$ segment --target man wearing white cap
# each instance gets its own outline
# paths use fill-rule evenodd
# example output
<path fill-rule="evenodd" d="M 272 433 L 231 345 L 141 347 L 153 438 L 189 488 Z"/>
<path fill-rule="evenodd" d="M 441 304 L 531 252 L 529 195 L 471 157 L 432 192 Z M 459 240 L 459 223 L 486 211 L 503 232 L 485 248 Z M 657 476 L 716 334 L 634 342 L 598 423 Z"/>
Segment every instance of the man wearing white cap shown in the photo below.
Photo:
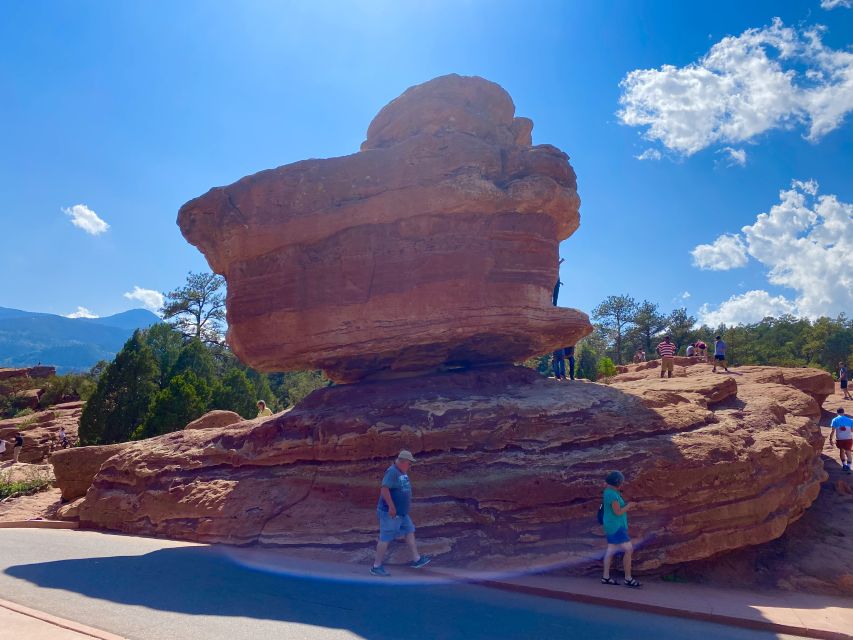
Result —
<path fill-rule="evenodd" d="M 380 529 L 374 564 L 370 572 L 374 576 L 386 577 L 390 575 L 382 565 L 390 542 L 404 536 L 413 558 L 411 568 L 420 568 L 430 563 L 431 557 L 418 552 L 415 536 L 415 526 L 409 514 L 412 492 L 408 472 L 415 459 L 411 452 L 402 450 L 395 461 L 386 471 L 382 481 L 377 509 Z"/>

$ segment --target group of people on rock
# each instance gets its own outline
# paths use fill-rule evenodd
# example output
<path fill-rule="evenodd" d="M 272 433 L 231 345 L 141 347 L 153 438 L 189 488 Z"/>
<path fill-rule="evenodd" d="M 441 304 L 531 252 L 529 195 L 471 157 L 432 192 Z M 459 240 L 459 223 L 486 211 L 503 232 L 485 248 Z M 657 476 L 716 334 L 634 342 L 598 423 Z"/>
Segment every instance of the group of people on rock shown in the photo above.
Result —
<path fill-rule="evenodd" d="M 657 346 L 656 350 L 661 359 L 661 369 L 660 376 L 662 379 L 665 375 L 669 378 L 672 378 L 674 367 L 674 358 L 677 351 L 677 347 L 672 341 L 670 335 L 666 335 L 661 343 Z M 712 371 L 716 372 L 718 365 L 728 372 L 726 356 L 727 349 L 727 345 L 720 335 L 715 337 L 714 350 L 714 358 Z M 686 352 L 688 357 L 699 357 L 707 361 L 706 351 L 708 346 L 700 340 L 695 343 L 688 345 Z"/>

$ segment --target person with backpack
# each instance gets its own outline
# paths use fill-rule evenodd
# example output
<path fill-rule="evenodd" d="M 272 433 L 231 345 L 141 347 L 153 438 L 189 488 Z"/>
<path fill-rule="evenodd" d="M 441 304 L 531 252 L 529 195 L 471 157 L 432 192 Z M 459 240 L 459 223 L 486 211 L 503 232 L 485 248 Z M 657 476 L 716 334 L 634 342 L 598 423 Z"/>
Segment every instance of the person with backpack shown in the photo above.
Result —
<path fill-rule="evenodd" d="M 630 588 L 639 588 L 642 584 L 632 576 L 632 562 L 633 546 L 628 533 L 627 513 L 631 505 L 626 502 L 618 490 L 625 482 L 625 476 L 620 471 L 612 471 L 605 478 L 606 485 L 603 492 L 602 503 L 599 509 L 599 521 L 603 526 L 607 542 L 607 548 L 604 555 L 602 584 L 617 585 L 617 581 L 610 576 L 611 565 L 613 556 L 620 552 L 623 552 L 624 585 Z"/>

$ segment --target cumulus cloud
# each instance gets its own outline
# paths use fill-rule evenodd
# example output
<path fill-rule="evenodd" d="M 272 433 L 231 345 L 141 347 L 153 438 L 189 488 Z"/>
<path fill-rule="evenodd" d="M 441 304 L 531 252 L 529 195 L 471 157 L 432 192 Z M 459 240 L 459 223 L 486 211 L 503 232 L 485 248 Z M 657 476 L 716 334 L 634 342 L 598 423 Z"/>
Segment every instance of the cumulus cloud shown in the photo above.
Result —
<path fill-rule="evenodd" d="M 714 328 L 722 324 L 729 326 L 759 322 L 769 316 L 777 317 L 787 314 L 792 314 L 796 312 L 796 304 L 781 295 L 773 297 L 765 290 L 752 290 L 742 294 L 733 296 L 714 309 L 707 303 L 701 306 L 698 313 L 698 321 Z"/>
<path fill-rule="evenodd" d="M 690 292 L 686 291 L 685 291 L 681 294 L 681 298 L 682 300 L 686 300 L 690 298 L 691 296 Z"/>
<path fill-rule="evenodd" d="M 822 9 L 829 10 L 839 7 L 846 8 L 853 8 L 853 0 L 821 0 L 820 5 Z"/>
<path fill-rule="evenodd" d="M 98 235 L 104 233 L 109 229 L 110 225 L 102 219 L 92 210 L 83 204 L 78 204 L 68 208 L 62 208 L 63 213 L 69 216 L 73 225 L 92 235 Z"/>
<path fill-rule="evenodd" d="M 661 160 L 662 156 L 661 152 L 653 148 L 649 148 L 644 151 L 640 154 L 634 157 L 639 160 Z"/>
<path fill-rule="evenodd" d="M 726 154 L 729 166 L 739 165 L 740 166 L 745 166 L 747 155 L 745 149 L 737 149 L 730 147 L 725 147 L 719 151 Z"/>
<path fill-rule="evenodd" d="M 701 268 L 715 269 L 732 268 L 725 266 L 724 251 L 716 251 L 724 244 L 745 247 L 747 254 L 768 268 L 768 281 L 772 284 L 792 289 L 798 295 L 786 312 L 812 318 L 823 315 L 834 316 L 853 307 L 853 271 L 849 268 L 853 247 L 853 204 L 840 201 L 835 195 L 818 195 L 819 187 L 815 180 L 805 181 L 794 180 L 790 189 L 780 191 L 779 203 L 770 208 L 769 212 L 759 214 L 754 223 L 743 227 L 740 234 L 732 236 L 720 236 L 712 245 L 700 245 L 693 250 L 694 263 Z M 779 309 L 783 305 L 778 297 L 772 298 Z M 720 307 L 731 303 L 732 298 Z"/>
<path fill-rule="evenodd" d="M 85 307 L 81 306 L 78 306 L 75 312 L 70 313 L 65 317 L 72 318 L 98 318 L 99 316 L 95 314 Z"/>
<path fill-rule="evenodd" d="M 744 266 L 748 263 L 747 248 L 740 236 L 736 235 L 725 234 L 720 236 L 711 244 L 702 244 L 695 247 L 691 252 L 693 259 L 693 264 L 703 270 L 728 270 Z"/>
<path fill-rule="evenodd" d="M 148 309 L 157 313 L 162 308 L 164 301 L 164 295 L 158 291 L 149 289 L 144 289 L 134 285 L 133 291 L 124 293 L 124 297 L 131 300 L 135 300 L 140 302 Z"/>
<path fill-rule="evenodd" d="M 853 52 L 828 48 L 822 43 L 823 26 L 798 29 L 786 27 L 777 17 L 769 27 L 749 29 L 738 36 L 729 36 L 719 41 L 699 60 L 682 67 L 667 64 L 657 69 L 638 69 L 630 72 L 621 82 L 620 110 L 617 114 L 623 124 L 645 128 L 645 137 L 681 154 L 689 155 L 715 144 L 745 142 L 768 130 L 805 125 L 807 139 L 815 141 L 839 126 L 847 113 L 853 110 Z"/>

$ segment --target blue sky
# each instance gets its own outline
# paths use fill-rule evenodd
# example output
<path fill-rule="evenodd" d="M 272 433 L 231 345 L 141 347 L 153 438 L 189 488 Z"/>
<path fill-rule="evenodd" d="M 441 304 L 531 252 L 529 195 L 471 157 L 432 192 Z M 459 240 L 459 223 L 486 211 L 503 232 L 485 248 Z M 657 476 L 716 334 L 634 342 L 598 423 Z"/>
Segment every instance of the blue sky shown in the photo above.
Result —
<path fill-rule="evenodd" d="M 552 143 L 567 152 L 578 175 L 582 219 L 580 230 L 564 243 L 561 303 L 589 311 L 606 295 L 625 292 L 713 320 L 749 321 L 764 311 L 832 315 L 853 305 L 853 268 L 853 114 L 853 11 L 846 0 L 787 2 L 534 2 L 208 2 L 30 2 L 5 5 L 0 23 L 0 125 L 3 131 L 0 158 L 1 306 L 67 314 L 81 306 L 101 316 L 151 302 L 151 296 L 126 297 L 136 289 L 162 291 L 180 286 L 187 271 L 207 268 L 202 256 L 182 238 L 175 223 L 178 207 L 189 199 L 255 171 L 309 158 L 355 153 L 375 112 L 409 86 L 449 72 L 487 77 L 510 91 L 520 115 L 534 119 L 534 143 Z"/>

